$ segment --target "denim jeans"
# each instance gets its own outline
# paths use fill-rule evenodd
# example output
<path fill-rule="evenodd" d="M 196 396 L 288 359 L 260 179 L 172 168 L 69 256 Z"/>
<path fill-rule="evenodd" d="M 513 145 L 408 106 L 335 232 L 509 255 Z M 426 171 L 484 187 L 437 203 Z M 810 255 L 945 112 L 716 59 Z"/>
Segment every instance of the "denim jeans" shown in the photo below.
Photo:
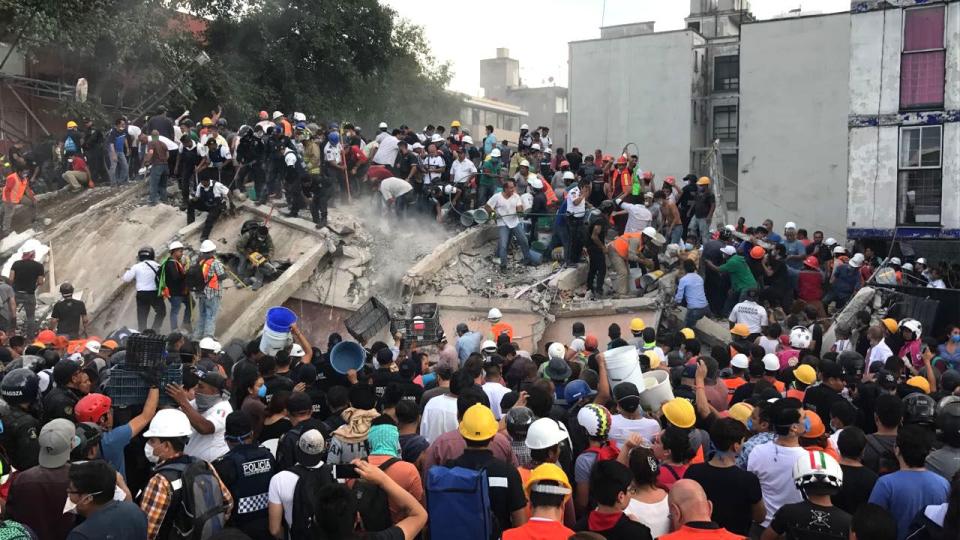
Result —
<path fill-rule="evenodd" d="M 697 322 L 707 314 L 708 309 L 706 306 L 701 308 L 687 308 L 687 309 L 684 321 L 684 327 L 689 328 L 694 328 Z"/>
<path fill-rule="evenodd" d="M 127 183 L 129 174 L 128 163 L 125 156 L 120 156 L 115 162 L 111 162 L 110 171 L 111 185 L 118 186 Z"/>
<path fill-rule="evenodd" d="M 191 307 L 190 298 L 185 296 L 172 296 L 169 298 L 170 304 L 170 323 L 171 331 L 177 330 L 180 326 L 178 322 L 179 314 L 182 306 L 184 308 L 183 327 L 190 327 L 191 313 Z"/>
<path fill-rule="evenodd" d="M 215 333 L 216 318 L 220 308 L 221 299 L 219 296 L 209 297 L 201 293 L 198 297 L 198 311 L 197 324 L 194 330 L 194 339 L 199 340 L 205 337 L 214 337 Z"/>
<path fill-rule="evenodd" d="M 708 220 L 705 218 L 697 218 L 695 217 L 691 220 L 689 234 L 696 234 L 700 240 L 701 245 L 706 243 L 710 239 L 709 226 Z"/>
<path fill-rule="evenodd" d="M 511 238 L 515 239 L 523 254 L 524 262 L 527 263 L 531 262 L 529 247 L 522 227 L 518 225 L 514 228 L 510 228 L 506 226 L 498 226 L 499 236 L 497 250 L 501 268 L 506 266 L 508 248 Z"/>
<path fill-rule="evenodd" d="M 676 244 L 680 244 L 683 239 L 682 235 L 683 231 L 683 226 L 679 224 L 673 226 L 669 232 L 669 243 Z"/>
<path fill-rule="evenodd" d="M 156 163 L 150 168 L 149 185 L 149 190 L 148 203 L 153 204 L 166 201 L 166 180 L 168 173 L 168 165 L 165 163 Z"/>

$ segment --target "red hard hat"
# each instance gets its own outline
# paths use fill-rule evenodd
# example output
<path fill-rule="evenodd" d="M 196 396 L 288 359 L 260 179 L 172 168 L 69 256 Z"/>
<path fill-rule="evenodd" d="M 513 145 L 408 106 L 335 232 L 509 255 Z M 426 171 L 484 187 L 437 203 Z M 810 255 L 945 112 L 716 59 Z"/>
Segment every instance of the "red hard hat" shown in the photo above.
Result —
<path fill-rule="evenodd" d="M 648 180 L 654 179 L 653 178 L 653 173 L 649 171 L 645 171 L 644 173 L 643 171 L 643 179 Z"/>
<path fill-rule="evenodd" d="M 269 115 L 267 111 L 260 111 L 259 113 L 259 117 L 261 120 L 265 120 L 269 119 Z"/>
<path fill-rule="evenodd" d="M 74 408 L 75 416 L 78 422 L 90 422 L 97 423 L 109 410 L 112 403 L 111 398 L 105 395 L 97 393 L 92 393 L 85 396 L 78 401 Z"/>
<path fill-rule="evenodd" d="M 751 257 L 758 260 L 763 258 L 765 254 L 764 248 L 760 246 L 755 246 L 751 248 L 749 253 Z"/>
<path fill-rule="evenodd" d="M 819 270 L 819 261 L 816 257 L 811 255 L 807 257 L 804 261 L 804 265 L 808 266 L 809 268 Z"/>
<path fill-rule="evenodd" d="M 622 155 L 617 159 L 616 164 L 625 164 L 627 163 L 627 159 L 625 155 Z"/>
<path fill-rule="evenodd" d="M 664 181 L 666 184 L 673 185 L 675 184 L 675 177 L 673 176 L 667 176 Z"/>
<path fill-rule="evenodd" d="M 569 167 L 569 162 L 566 160 L 564 160 L 560 162 L 560 167 Z"/>

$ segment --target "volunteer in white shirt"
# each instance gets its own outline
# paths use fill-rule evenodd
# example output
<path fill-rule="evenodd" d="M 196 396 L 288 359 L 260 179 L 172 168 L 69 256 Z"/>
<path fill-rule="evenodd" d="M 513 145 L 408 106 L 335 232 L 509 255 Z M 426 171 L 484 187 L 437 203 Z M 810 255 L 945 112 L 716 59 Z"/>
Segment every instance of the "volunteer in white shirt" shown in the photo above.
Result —
<path fill-rule="evenodd" d="M 566 224 L 570 241 L 570 253 L 565 253 L 567 266 L 579 264 L 583 247 L 583 235 L 581 231 L 586 213 L 586 201 L 590 193 L 590 183 L 581 179 L 579 183 L 571 184 L 568 188 L 566 194 Z"/>
<path fill-rule="evenodd" d="M 371 160 L 374 164 L 383 165 L 392 168 L 397 157 L 399 140 L 391 134 L 387 134 L 381 139 L 378 134 L 377 140 L 378 146 Z"/>
<path fill-rule="evenodd" d="M 503 186 L 503 191 L 495 194 L 489 199 L 485 205 L 486 210 L 495 214 L 499 232 L 499 237 L 497 249 L 497 253 L 500 260 L 500 271 L 506 271 L 507 249 L 511 238 L 515 239 L 523 254 L 524 263 L 531 266 L 536 264 L 532 261 L 528 243 L 517 214 L 524 211 L 521 199 L 516 193 L 516 187 L 514 181 L 506 180 Z"/>
<path fill-rule="evenodd" d="M 157 295 L 157 286 L 160 269 L 159 264 L 154 260 L 155 253 L 152 247 L 141 247 L 137 254 L 138 262 L 129 268 L 122 277 L 125 284 L 135 280 L 136 292 L 136 305 L 138 324 L 138 329 L 146 329 L 148 316 L 151 309 L 155 312 L 154 324 L 151 328 L 158 330 L 166 315 L 166 308 L 162 297 Z"/>
<path fill-rule="evenodd" d="M 168 385 L 167 392 L 189 419 L 193 431 L 184 450 L 184 454 L 210 462 L 215 460 L 228 452 L 229 448 L 224 439 L 227 416 L 234 410 L 223 394 L 226 384 L 226 378 L 218 372 L 209 371 L 200 373 L 200 380 L 194 388 L 195 399 L 191 401 L 187 390 L 179 385 Z"/>
<path fill-rule="evenodd" d="M 475 164 L 466 158 L 466 152 L 463 147 L 459 147 L 457 153 L 457 159 L 452 162 L 451 169 L 451 176 L 455 184 L 463 184 L 467 182 L 476 175 L 478 171 Z"/>
<path fill-rule="evenodd" d="M 653 220 L 653 215 L 649 209 L 642 204 L 637 204 L 622 202 L 619 205 L 621 209 L 627 213 L 628 217 L 625 227 L 625 233 L 642 232 L 644 228 L 650 226 Z"/>
<path fill-rule="evenodd" d="M 423 159 L 424 170 L 423 179 L 424 186 L 428 186 L 439 181 L 445 165 L 443 157 L 437 153 L 437 144 L 433 143 L 427 147 L 427 155 Z"/>
<path fill-rule="evenodd" d="M 413 189 L 412 185 L 404 179 L 393 177 L 389 177 L 380 182 L 379 190 L 387 206 L 393 205 L 398 215 L 403 215 L 409 202 L 409 194 Z"/>
<path fill-rule="evenodd" d="M 762 333 L 763 328 L 767 326 L 768 322 L 768 318 L 767 313 L 764 307 L 757 304 L 758 292 L 756 288 L 745 290 L 745 299 L 741 302 L 735 305 L 730 314 L 729 321 L 733 324 L 743 323 L 747 325 L 751 335 Z"/>

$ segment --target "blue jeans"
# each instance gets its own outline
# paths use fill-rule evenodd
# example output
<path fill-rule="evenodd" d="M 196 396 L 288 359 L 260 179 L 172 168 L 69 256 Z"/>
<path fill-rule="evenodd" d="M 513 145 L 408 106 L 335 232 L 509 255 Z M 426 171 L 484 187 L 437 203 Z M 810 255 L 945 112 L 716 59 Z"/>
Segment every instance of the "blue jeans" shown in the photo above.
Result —
<path fill-rule="evenodd" d="M 166 201 L 166 180 L 168 173 L 168 165 L 164 163 L 153 164 L 150 170 L 149 183 L 149 188 L 148 203 L 153 204 Z"/>
<path fill-rule="evenodd" d="M 531 262 L 529 247 L 522 227 L 519 225 L 511 229 L 506 226 L 498 226 L 499 236 L 497 250 L 501 268 L 506 266 L 508 248 L 511 237 L 516 240 L 522 252 L 525 264 Z"/>
<path fill-rule="evenodd" d="M 219 296 L 211 297 L 206 297 L 203 293 L 198 296 L 198 311 L 197 324 L 194 330 L 194 339 L 199 340 L 205 337 L 213 337 L 215 333 L 216 318 L 220 308 L 221 299 Z"/>
<path fill-rule="evenodd" d="M 684 321 L 684 327 L 689 328 L 694 328 L 697 322 L 707 314 L 708 309 L 706 306 L 701 308 L 687 308 L 686 315 Z"/>
<path fill-rule="evenodd" d="M 127 160 L 125 156 L 118 156 L 117 162 L 111 162 L 110 172 L 111 180 L 111 185 L 116 186 L 128 183 L 129 169 Z"/>
<path fill-rule="evenodd" d="M 689 233 L 696 234 L 700 240 L 701 245 L 706 243 L 710 239 L 709 224 L 706 218 L 697 218 L 695 217 L 691 220 Z"/>
<path fill-rule="evenodd" d="M 678 224 L 673 226 L 669 232 L 669 243 L 676 244 L 681 244 L 682 238 L 683 229 L 682 225 Z"/>
<path fill-rule="evenodd" d="M 180 296 L 172 296 L 169 298 L 170 304 L 170 323 L 171 331 L 177 330 L 179 327 L 178 320 L 181 307 L 185 308 L 184 309 L 183 326 L 190 327 L 191 311 L 190 297 Z"/>

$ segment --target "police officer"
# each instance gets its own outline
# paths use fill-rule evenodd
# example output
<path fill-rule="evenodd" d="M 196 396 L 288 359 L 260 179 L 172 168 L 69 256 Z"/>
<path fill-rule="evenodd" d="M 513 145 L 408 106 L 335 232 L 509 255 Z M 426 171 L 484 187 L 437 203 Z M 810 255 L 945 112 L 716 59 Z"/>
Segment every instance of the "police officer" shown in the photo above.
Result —
<path fill-rule="evenodd" d="M 0 442 L 11 465 L 16 469 L 21 471 L 38 465 L 39 449 L 38 435 L 41 427 L 39 405 L 37 400 L 39 393 L 39 377 L 28 368 L 18 368 L 7 373 L 0 382 L 0 395 L 10 408 L 2 412 L 3 431 L 0 435 Z"/>
<path fill-rule="evenodd" d="M 247 179 L 252 179 L 257 194 L 259 195 L 264 188 L 265 181 L 263 163 L 264 157 L 263 128 L 259 125 L 252 129 L 248 125 L 243 125 L 238 132 L 239 140 L 236 151 L 236 160 L 241 166 L 237 174 L 237 187 L 242 188 Z"/>
<path fill-rule="evenodd" d="M 195 210 L 207 211 L 207 217 L 201 235 L 202 241 L 208 238 L 214 225 L 222 212 L 224 208 L 226 198 L 229 194 L 229 189 L 220 182 L 214 180 L 209 174 L 203 176 L 188 207 L 187 214 L 187 224 L 193 223 L 195 219 Z"/>
<path fill-rule="evenodd" d="M 64 418 L 73 421 L 75 407 L 80 398 L 89 393 L 91 386 L 91 380 L 87 371 L 83 370 L 80 362 L 65 359 L 58 362 L 53 369 L 53 380 L 56 385 L 43 399 L 43 418 L 45 423 L 57 418 Z"/>
<path fill-rule="evenodd" d="M 279 470 L 270 450 L 254 443 L 252 422 L 248 414 L 238 410 L 227 415 L 224 437 L 230 449 L 228 453 L 215 460 L 212 464 L 236 503 L 236 509 L 231 515 L 229 525 L 239 529 L 252 538 L 268 538 L 268 524 L 267 503 L 270 480 Z"/>

